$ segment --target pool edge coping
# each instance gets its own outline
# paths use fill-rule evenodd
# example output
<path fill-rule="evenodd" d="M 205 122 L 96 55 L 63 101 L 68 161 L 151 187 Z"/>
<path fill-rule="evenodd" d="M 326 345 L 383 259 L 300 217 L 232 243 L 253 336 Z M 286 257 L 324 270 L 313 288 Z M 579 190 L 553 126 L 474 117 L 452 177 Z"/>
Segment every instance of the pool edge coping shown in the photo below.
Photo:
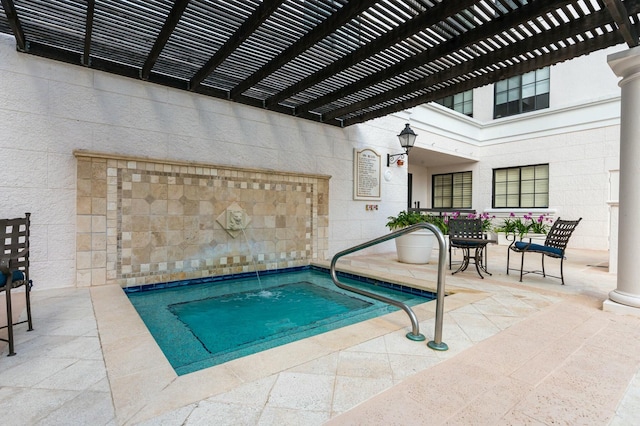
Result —
<path fill-rule="evenodd" d="M 329 354 L 350 348 L 372 339 L 397 331 L 409 325 L 405 313 L 398 311 L 375 318 L 261 352 L 178 377 L 120 286 L 114 285 L 91 287 L 91 295 L 106 368 L 117 418 L 121 424 L 137 423 L 154 417 L 170 410 L 182 407 L 230 390 L 246 382 L 261 379 Z M 486 292 L 449 287 L 445 312 L 489 296 Z M 376 278 L 424 288 L 424 284 L 414 278 L 386 273 L 376 272 Z M 414 310 L 422 323 L 434 317 L 436 303 L 434 299 L 415 306 Z M 370 275 L 371 273 L 355 267 L 338 267 L 347 272 Z M 348 335 L 349 343 L 338 343 L 343 340 Z M 144 355 L 142 364 L 140 360 L 141 351 Z M 429 336 L 433 330 L 425 330 Z"/>

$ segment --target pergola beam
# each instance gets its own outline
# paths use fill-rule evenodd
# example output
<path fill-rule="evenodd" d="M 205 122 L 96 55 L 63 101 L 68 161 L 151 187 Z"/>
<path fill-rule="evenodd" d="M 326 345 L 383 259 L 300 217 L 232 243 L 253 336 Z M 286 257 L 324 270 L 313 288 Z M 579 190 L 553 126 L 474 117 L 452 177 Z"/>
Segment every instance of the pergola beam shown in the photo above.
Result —
<path fill-rule="evenodd" d="M 234 99 L 266 77 L 273 73 L 324 38 L 329 35 L 359 14 L 371 6 L 371 1 L 363 0 L 353 0 L 331 15 L 326 21 L 319 24 L 279 55 L 274 58 L 247 78 L 236 85 L 229 93 L 229 98 Z"/>
<path fill-rule="evenodd" d="M 442 82 L 447 82 L 457 78 L 461 78 L 475 72 L 479 73 L 491 66 L 504 67 L 506 62 L 514 57 L 514 52 L 518 52 L 519 57 L 525 53 L 533 54 L 534 51 L 584 33 L 602 27 L 611 21 L 606 10 L 602 10 L 579 19 L 581 25 L 571 26 L 566 26 L 519 41 L 510 45 L 509 49 L 502 49 L 492 55 L 480 56 L 456 66 L 385 92 L 373 97 L 368 98 L 331 111 L 322 117 L 327 121 L 344 116 L 363 109 L 372 104 L 382 104 L 387 103 L 397 98 L 401 98 Z M 461 85 L 457 85 L 461 90 L 458 94 L 468 89 Z"/>
<path fill-rule="evenodd" d="M 85 23 L 85 33 L 83 47 L 82 65 L 89 67 L 90 65 L 91 39 L 92 35 L 93 22 L 95 7 L 95 0 L 87 0 L 87 9 Z"/>
<path fill-rule="evenodd" d="M 189 87 L 191 91 L 196 91 L 198 87 L 207 77 L 212 72 L 242 44 L 285 0 L 264 0 L 258 7 L 225 43 L 216 52 L 196 74 L 190 79 Z"/>
<path fill-rule="evenodd" d="M 537 69 L 552 65 L 572 58 L 590 53 L 593 49 L 593 45 L 603 46 L 604 48 L 614 46 L 623 42 L 623 36 L 618 32 L 610 32 L 595 38 L 586 40 L 570 47 L 553 51 L 528 61 L 523 61 L 512 66 L 498 69 L 475 78 L 464 84 L 464 88 L 458 85 L 453 85 L 441 90 L 422 95 L 353 117 L 341 121 L 343 126 L 348 126 L 384 116 L 401 111 L 447 96 L 453 95 L 463 90 L 469 90 L 525 73 L 532 69 Z"/>
<path fill-rule="evenodd" d="M 276 104 L 321 82 L 356 64 L 392 46 L 402 40 L 407 38 L 440 21 L 442 15 L 451 16 L 474 4 L 475 0 L 463 0 L 454 2 L 442 2 L 420 14 L 412 19 L 388 32 L 375 41 L 359 48 L 331 64 L 308 76 L 267 99 L 264 103 L 268 106 Z"/>
<path fill-rule="evenodd" d="M 625 41 L 629 47 L 634 47 L 638 45 L 639 38 L 638 33 L 630 21 L 629 15 L 625 6 L 620 0 L 604 0 L 607 9 L 616 23 Z"/>
<path fill-rule="evenodd" d="M 141 79 L 148 80 L 153 67 L 176 26 L 177 26 L 184 11 L 189 4 L 189 0 L 180 0 L 175 2 L 171 11 L 167 17 L 163 26 L 150 52 L 145 61 L 140 73 Z"/>
<path fill-rule="evenodd" d="M 536 2 L 530 3 L 522 8 L 518 13 L 510 13 L 495 19 L 489 24 L 485 24 L 458 36 L 420 54 L 393 65 L 382 72 L 372 74 L 353 83 L 326 94 L 296 108 L 296 113 L 301 114 L 315 109 L 357 92 L 424 65 L 447 56 L 475 43 L 479 42 L 536 17 L 570 1 L 559 2 L 552 2 L 541 10 Z"/>
<path fill-rule="evenodd" d="M 2 0 L 2 4 L 6 14 L 10 28 L 11 28 L 15 38 L 18 50 L 23 52 L 27 52 L 27 46 L 24 33 L 16 10 L 15 5 L 13 0 Z"/>

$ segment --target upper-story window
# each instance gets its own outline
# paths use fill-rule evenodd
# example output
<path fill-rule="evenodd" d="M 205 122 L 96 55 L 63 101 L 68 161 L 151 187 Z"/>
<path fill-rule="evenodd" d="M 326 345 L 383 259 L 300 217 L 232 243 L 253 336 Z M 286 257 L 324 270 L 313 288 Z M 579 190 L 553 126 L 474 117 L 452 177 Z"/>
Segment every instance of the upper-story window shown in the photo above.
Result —
<path fill-rule="evenodd" d="M 549 204 L 549 164 L 536 165 L 496 169 L 493 172 L 493 202 L 492 204 L 494 208 L 547 208 Z"/>
<path fill-rule="evenodd" d="M 469 90 L 464 92 L 442 98 L 435 101 L 435 102 L 444 106 L 471 117 L 473 116 L 473 90 Z"/>
<path fill-rule="evenodd" d="M 432 175 L 432 208 L 471 208 L 472 204 L 472 171 L 444 174 Z"/>
<path fill-rule="evenodd" d="M 494 118 L 504 117 L 545 108 L 549 108 L 549 94 L 550 80 L 549 67 L 544 68 L 498 82 L 494 85 L 495 91 L 495 99 Z"/>

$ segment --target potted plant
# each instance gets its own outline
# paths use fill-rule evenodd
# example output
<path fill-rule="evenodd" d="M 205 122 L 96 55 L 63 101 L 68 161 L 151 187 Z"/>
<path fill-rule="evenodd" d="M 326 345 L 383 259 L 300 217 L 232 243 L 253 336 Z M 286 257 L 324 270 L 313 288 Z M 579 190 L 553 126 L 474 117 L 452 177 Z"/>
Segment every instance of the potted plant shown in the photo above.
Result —
<path fill-rule="evenodd" d="M 521 218 L 516 218 L 514 213 L 511 213 L 509 217 L 504 219 L 502 225 L 493 229 L 497 234 L 498 245 L 509 245 L 510 243 L 515 237 L 513 237 L 511 241 L 508 238 L 509 234 L 515 236 L 518 232 L 518 230 L 521 225 Z"/>
<path fill-rule="evenodd" d="M 493 229 L 498 233 L 498 245 L 508 245 L 517 237 L 521 240 L 526 237 L 536 239 L 544 239 L 553 221 L 548 214 L 542 214 L 535 218 L 531 213 L 522 215 L 524 217 L 517 217 L 514 213 L 510 213 L 509 217 L 504 219 L 502 226 Z M 510 241 L 507 237 L 509 235 L 514 235 Z"/>
<path fill-rule="evenodd" d="M 543 240 L 543 242 L 546 238 L 546 235 L 550 228 L 553 222 L 553 218 L 550 218 L 548 214 L 542 214 L 536 217 L 535 217 L 530 213 L 524 215 L 524 218 L 527 222 L 527 230 L 525 234 L 520 235 L 520 239 L 527 237 L 527 238 Z"/>
<path fill-rule="evenodd" d="M 400 236 L 395 239 L 397 253 L 399 262 L 417 264 L 427 263 L 431 257 L 431 253 L 437 240 L 435 235 L 430 229 L 419 229 L 419 230 Z M 425 222 L 434 224 L 444 233 L 446 228 L 443 219 L 437 216 L 418 212 L 412 212 L 402 211 L 396 216 L 390 216 L 386 225 L 392 231 L 404 228 L 416 224 Z"/>

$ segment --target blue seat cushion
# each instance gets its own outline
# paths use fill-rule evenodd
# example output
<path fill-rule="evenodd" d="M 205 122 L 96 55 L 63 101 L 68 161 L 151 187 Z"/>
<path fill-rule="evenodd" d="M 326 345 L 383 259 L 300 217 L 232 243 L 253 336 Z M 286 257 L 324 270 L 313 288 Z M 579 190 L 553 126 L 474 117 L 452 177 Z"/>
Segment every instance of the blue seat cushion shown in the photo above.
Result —
<path fill-rule="evenodd" d="M 518 241 L 514 245 L 517 250 L 522 251 L 529 251 L 541 253 L 553 256 L 559 257 L 563 256 L 563 251 L 558 248 L 547 246 L 539 244 L 531 244 L 526 242 Z"/>
<path fill-rule="evenodd" d="M 14 270 L 12 273 L 12 282 L 21 281 L 25 280 L 25 275 L 22 271 L 18 270 Z M 0 286 L 4 286 L 6 283 L 6 277 L 4 274 L 0 273 Z"/>
<path fill-rule="evenodd" d="M 484 242 L 480 242 L 462 241 L 454 239 L 451 239 L 450 244 L 454 247 L 468 247 L 472 248 L 485 245 L 488 243 Z"/>

